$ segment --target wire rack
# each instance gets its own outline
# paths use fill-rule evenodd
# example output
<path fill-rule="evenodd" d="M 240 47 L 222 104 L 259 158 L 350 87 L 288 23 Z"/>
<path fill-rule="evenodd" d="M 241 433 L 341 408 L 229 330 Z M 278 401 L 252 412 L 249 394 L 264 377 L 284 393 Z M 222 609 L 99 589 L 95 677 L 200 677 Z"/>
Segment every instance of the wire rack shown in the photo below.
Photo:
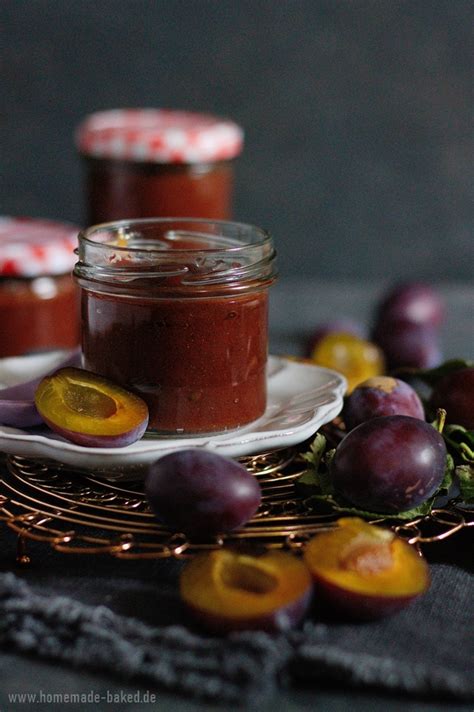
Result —
<path fill-rule="evenodd" d="M 319 532 L 333 528 L 341 513 L 328 508 L 324 513 L 316 513 L 295 488 L 295 482 L 307 467 L 298 447 L 271 451 L 238 459 L 258 480 L 262 490 L 262 504 L 253 519 L 237 531 L 205 541 L 193 541 L 184 534 L 172 531 L 159 523 L 149 508 L 141 482 L 110 482 L 94 474 L 75 471 L 51 461 L 31 460 L 16 456 L 6 457 L 0 484 L 0 520 L 18 535 L 17 561 L 22 564 L 30 562 L 25 548 L 28 540 L 40 541 L 65 554 L 99 555 L 106 554 L 121 559 L 184 558 L 204 549 L 213 549 L 232 544 L 262 545 L 272 548 L 302 549 L 309 538 Z M 402 523 L 382 517 L 372 521 L 390 526 L 410 543 L 416 546 L 439 542 L 474 524 L 474 510 L 453 498 L 427 515 Z"/>

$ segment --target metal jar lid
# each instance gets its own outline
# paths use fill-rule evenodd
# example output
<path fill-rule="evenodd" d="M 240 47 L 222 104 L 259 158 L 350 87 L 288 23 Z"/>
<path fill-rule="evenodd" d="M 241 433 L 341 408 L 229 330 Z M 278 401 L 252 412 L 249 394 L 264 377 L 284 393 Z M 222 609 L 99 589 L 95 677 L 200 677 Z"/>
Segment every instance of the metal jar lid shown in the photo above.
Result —
<path fill-rule="evenodd" d="M 78 126 L 75 134 L 76 146 L 81 153 L 90 157 L 132 161 L 163 163 L 189 163 L 212 162 L 234 158 L 241 152 L 243 145 L 243 129 L 231 120 L 202 113 L 165 109 L 143 108 L 145 109 L 120 109 L 103 111 L 91 114 Z"/>
<path fill-rule="evenodd" d="M 27 277 L 31 278 L 39 276 L 64 274 L 72 271 L 77 258 L 74 252 L 77 246 L 79 228 L 71 224 L 44 219 L 21 217 L 0 216 L 0 277 Z"/>

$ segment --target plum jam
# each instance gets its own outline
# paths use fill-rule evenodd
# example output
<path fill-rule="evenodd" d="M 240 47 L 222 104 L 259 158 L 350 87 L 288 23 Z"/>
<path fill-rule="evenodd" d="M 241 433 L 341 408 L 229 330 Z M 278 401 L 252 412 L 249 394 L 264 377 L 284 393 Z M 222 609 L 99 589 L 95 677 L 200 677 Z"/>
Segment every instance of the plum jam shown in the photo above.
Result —
<path fill-rule="evenodd" d="M 96 224 L 104 221 L 165 216 L 185 216 L 218 219 L 231 219 L 234 175 L 233 159 L 242 151 L 243 135 L 241 128 L 229 120 L 198 113 L 157 109 L 113 110 L 95 113 L 86 118 L 78 128 L 76 135 L 77 147 L 84 160 L 86 171 L 86 201 L 88 213 L 88 224 Z"/>
<path fill-rule="evenodd" d="M 0 358 L 14 356 L 43 349 L 75 347 L 79 342 L 79 310 L 78 291 L 71 274 L 76 259 L 74 254 L 79 229 L 72 225 L 50 220 L 43 220 L 21 217 L 0 217 Z"/>
<path fill-rule="evenodd" d="M 138 394 L 146 401 L 150 412 L 149 429 L 159 434 L 185 435 L 221 432 L 248 424 L 262 415 L 266 406 L 266 369 L 268 338 L 268 288 L 276 279 L 274 246 L 269 235 L 259 228 L 236 223 L 179 219 L 125 221 L 95 226 L 81 233 L 79 240 L 79 261 L 74 270 L 81 289 L 83 358 L 85 368 L 115 381 Z"/>

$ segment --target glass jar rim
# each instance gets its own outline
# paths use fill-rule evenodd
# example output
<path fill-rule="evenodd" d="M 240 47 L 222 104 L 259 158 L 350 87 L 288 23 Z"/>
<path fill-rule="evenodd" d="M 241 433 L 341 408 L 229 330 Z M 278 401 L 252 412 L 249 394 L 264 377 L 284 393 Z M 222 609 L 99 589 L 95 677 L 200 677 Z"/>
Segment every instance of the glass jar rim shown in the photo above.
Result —
<path fill-rule="evenodd" d="M 134 279 L 141 283 L 144 279 L 157 278 L 163 280 L 177 278 L 183 288 L 205 289 L 226 286 L 234 291 L 270 285 L 276 278 L 275 258 L 276 253 L 270 233 L 254 225 L 238 222 L 213 220 L 198 218 L 148 218 L 109 222 L 91 226 L 79 234 L 79 261 L 73 270 L 76 277 L 93 280 L 102 284 L 120 279 L 128 282 L 130 288 Z"/>
<path fill-rule="evenodd" d="M 190 227 L 200 225 L 206 228 L 216 227 L 219 231 L 201 233 L 194 231 L 189 231 L 207 239 L 212 236 L 223 238 L 223 232 L 228 231 L 243 232 L 261 237 L 248 242 L 237 242 L 237 237 L 231 238 L 236 240 L 236 244 L 227 247 L 220 245 L 207 247 L 201 246 L 193 248 L 180 248 L 173 239 L 173 250 L 180 253 L 184 252 L 221 251 L 234 252 L 250 247 L 268 244 L 273 242 L 271 234 L 266 230 L 254 225 L 241 222 L 188 217 L 160 217 L 158 218 L 149 218 L 127 219 L 102 223 L 90 226 L 80 231 L 78 236 L 80 242 L 88 243 L 93 247 L 101 246 L 125 251 L 138 252 L 144 249 L 142 242 L 138 247 L 131 244 L 113 244 L 109 242 L 93 239 L 94 235 L 115 233 L 125 240 L 127 236 L 135 234 L 138 229 L 147 229 L 159 226 L 183 225 L 179 232 L 186 232 L 185 226 Z M 169 247 L 145 248 L 149 252 L 169 252 Z"/>

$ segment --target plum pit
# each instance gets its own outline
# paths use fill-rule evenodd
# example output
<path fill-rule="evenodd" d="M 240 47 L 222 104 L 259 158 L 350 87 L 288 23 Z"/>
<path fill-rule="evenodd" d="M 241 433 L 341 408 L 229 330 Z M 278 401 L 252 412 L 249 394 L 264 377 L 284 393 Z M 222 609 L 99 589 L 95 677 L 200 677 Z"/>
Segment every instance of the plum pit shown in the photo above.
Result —
<path fill-rule="evenodd" d="M 381 542 L 365 541 L 359 542 L 355 541 L 345 550 L 342 553 L 340 561 L 341 568 L 349 571 L 353 571 L 362 576 L 368 576 L 379 573 L 388 569 L 393 565 L 393 556 L 390 544 L 386 542 Z"/>
<path fill-rule="evenodd" d="M 249 560 L 249 557 L 240 557 L 224 560 L 220 569 L 219 574 L 223 584 L 228 587 L 245 591 L 255 594 L 270 594 L 278 585 L 278 579 L 273 575 L 264 570 L 260 565 Z"/>
<path fill-rule="evenodd" d="M 73 411 L 84 416 L 94 418 L 109 418 L 117 412 L 117 404 L 114 399 L 94 388 L 76 383 L 70 383 L 63 393 L 64 403 Z"/>

